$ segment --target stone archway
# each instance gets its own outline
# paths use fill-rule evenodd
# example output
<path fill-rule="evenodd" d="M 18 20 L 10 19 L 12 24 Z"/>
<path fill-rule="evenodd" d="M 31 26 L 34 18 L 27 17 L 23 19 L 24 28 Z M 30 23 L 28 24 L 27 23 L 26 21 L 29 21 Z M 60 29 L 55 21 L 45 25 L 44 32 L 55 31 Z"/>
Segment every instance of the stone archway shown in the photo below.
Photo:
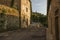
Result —
<path fill-rule="evenodd" d="M 59 9 L 56 9 L 55 14 L 55 30 L 56 40 L 59 40 L 59 15 L 58 17 L 59 13 Z"/>

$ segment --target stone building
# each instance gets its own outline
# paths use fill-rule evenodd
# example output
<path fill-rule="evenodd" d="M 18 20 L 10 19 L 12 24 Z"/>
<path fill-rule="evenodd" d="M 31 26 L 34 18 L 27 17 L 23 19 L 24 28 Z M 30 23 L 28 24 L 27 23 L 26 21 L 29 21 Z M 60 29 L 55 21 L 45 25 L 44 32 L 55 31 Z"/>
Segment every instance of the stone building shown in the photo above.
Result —
<path fill-rule="evenodd" d="M 16 9 L 8 7 L 9 6 L 0 5 L 0 32 L 6 30 L 6 29 L 11 30 L 19 28 L 19 13 Z"/>
<path fill-rule="evenodd" d="M 26 27 L 26 29 L 28 25 L 29 27 L 30 23 L 30 12 L 31 14 L 30 7 L 30 0 L 21 0 L 21 23 L 22 27 Z"/>
<path fill-rule="evenodd" d="M 12 4 L 12 0 L 0 0 L 0 4 L 3 5 L 5 5 L 11 7 L 11 5 L 13 5 L 13 8 L 15 8 L 19 10 L 19 9 L 21 5 L 19 4 L 21 4 L 21 0 L 14 0 L 13 4 Z"/>
<path fill-rule="evenodd" d="M 25 27 L 26 29 L 30 24 L 30 17 L 31 9 L 30 11 L 31 6 L 30 8 L 31 2 L 31 0 L 14 0 L 14 5 L 13 5 L 15 9 L 16 7 L 19 12 L 19 21 L 20 19 L 19 24 L 22 29 L 23 28 Z M 11 5 L 11 1 L 13 0 L 1 0 L 0 3 L 0 4 L 5 5 L 10 7 Z"/>
<path fill-rule="evenodd" d="M 47 8 L 48 14 L 47 13 L 48 16 L 48 40 L 60 40 L 60 0 L 48 0 L 48 10 Z"/>

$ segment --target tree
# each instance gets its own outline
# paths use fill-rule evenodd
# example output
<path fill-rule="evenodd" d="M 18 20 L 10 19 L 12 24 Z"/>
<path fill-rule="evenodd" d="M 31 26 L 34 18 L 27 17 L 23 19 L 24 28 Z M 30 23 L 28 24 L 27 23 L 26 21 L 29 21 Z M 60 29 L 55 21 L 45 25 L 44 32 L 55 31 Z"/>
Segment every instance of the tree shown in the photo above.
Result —
<path fill-rule="evenodd" d="M 46 15 L 43 16 L 39 18 L 41 19 L 39 19 L 42 24 L 47 27 L 48 26 L 47 17 Z"/>
<path fill-rule="evenodd" d="M 39 22 L 45 26 L 47 27 L 48 25 L 47 19 L 47 15 L 42 14 L 37 12 L 32 12 L 32 16 L 31 14 L 32 17 L 31 18 L 32 22 Z"/>

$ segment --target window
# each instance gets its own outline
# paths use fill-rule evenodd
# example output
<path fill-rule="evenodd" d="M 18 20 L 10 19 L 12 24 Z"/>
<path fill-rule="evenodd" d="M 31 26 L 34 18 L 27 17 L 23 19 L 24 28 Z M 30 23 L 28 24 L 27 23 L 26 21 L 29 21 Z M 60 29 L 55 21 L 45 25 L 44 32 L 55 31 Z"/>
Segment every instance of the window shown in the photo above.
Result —
<path fill-rule="evenodd" d="M 28 0 L 27 0 L 24 2 L 28 4 Z"/>
<path fill-rule="evenodd" d="M 28 19 L 26 19 L 26 24 L 28 27 Z"/>
<path fill-rule="evenodd" d="M 23 22 L 25 22 L 25 17 L 24 15 Z"/>
<path fill-rule="evenodd" d="M 28 8 L 26 8 L 26 12 L 28 12 Z"/>
<path fill-rule="evenodd" d="M 55 12 L 55 16 L 58 15 L 59 11 L 59 9 L 56 9 Z"/>
<path fill-rule="evenodd" d="M 28 4 L 28 0 L 26 3 Z"/>

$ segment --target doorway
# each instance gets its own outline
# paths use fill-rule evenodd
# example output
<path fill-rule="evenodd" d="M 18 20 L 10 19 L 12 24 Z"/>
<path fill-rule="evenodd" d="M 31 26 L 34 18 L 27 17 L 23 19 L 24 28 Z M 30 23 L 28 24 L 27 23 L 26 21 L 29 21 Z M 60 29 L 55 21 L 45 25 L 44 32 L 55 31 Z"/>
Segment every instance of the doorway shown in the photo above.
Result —
<path fill-rule="evenodd" d="M 59 30 L 58 21 L 58 17 L 59 16 L 55 17 L 55 30 L 56 36 L 56 40 L 59 40 Z"/>

